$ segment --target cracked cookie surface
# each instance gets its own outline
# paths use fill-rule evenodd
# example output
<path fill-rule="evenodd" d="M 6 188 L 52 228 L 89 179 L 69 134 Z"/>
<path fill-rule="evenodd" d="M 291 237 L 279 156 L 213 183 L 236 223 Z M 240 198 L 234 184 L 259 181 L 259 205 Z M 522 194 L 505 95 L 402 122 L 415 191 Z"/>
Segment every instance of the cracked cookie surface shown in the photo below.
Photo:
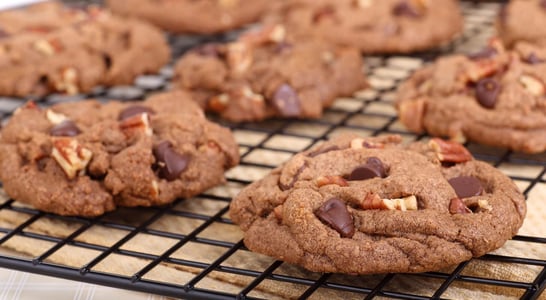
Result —
<path fill-rule="evenodd" d="M 72 94 L 89 92 L 93 88 L 100 85 L 112 86 L 132 83 L 137 75 L 156 72 L 170 59 L 170 50 L 161 31 L 143 22 L 117 17 L 97 7 L 75 8 L 66 7 L 56 2 L 47 2 L 22 9 L 12 10 L 0 13 L 0 95 L 24 97 L 33 96 L 43 96 L 55 92 Z"/>
<path fill-rule="evenodd" d="M 244 243 L 249 249 L 291 263 L 300 265 L 312 271 L 362 274 L 396 272 L 418 272 L 438 270 L 484 254 L 500 247 L 518 231 L 526 212 L 525 199 L 510 179 L 487 163 L 476 161 L 462 145 L 437 139 L 424 143 L 401 144 L 399 135 L 374 138 L 362 138 L 355 135 L 344 135 L 300 153 L 262 179 L 251 184 L 232 200 L 229 216 L 245 231 Z"/>
<path fill-rule="evenodd" d="M 324 107 L 329 107 L 338 96 L 348 96 L 367 86 L 363 68 L 363 60 L 356 48 L 337 47 L 317 41 L 307 40 L 294 41 L 287 37 L 285 28 L 280 25 L 270 25 L 243 34 L 237 41 L 226 44 L 208 44 L 191 50 L 177 62 L 175 70 L 176 74 L 173 83 L 175 87 L 191 91 L 198 102 L 207 110 L 218 114 L 223 118 L 234 122 L 257 121 L 272 117 L 289 118 L 317 118 L 321 116 Z"/>
<path fill-rule="evenodd" d="M 206 120 L 202 111 L 189 97 L 188 93 L 175 92 L 155 95 L 142 102 L 121 102 L 113 101 L 103 104 L 93 100 L 60 104 L 44 109 L 39 108 L 31 102 L 17 110 L 1 132 L 0 145 L 0 177 L 5 191 L 11 198 L 32 205 L 38 209 L 63 215 L 95 216 L 114 209 L 118 206 L 151 206 L 167 204 L 179 197 L 190 197 L 224 181 L 224 171 L 238 163 L 239 158 L 237 144 L 229 130 Z"/>
<path fill-rule="evenodd" d="M 406 53 L 420 51 L 438 47 L 451 41 L 454 37 L 462 32 L 463 20 L 458 1 L 448 0 L 356 0 L 291 0 L 280 4 L 265 18 L 265 22 L 279 22 L 285 24 L 291 34 L 298 36 L 307 36 L 311 35 L 323 38 L 331 43 L 359 48 L 364 53 Z"/>
<path fill-rule="evenodd" d="M 399 87 L 396 104 L 401 122 L 412 131 L 417 132 L 427 131 L 430 135 L 449 137 L 461 142 L 467 139 L 480 143 L 530 153 L 542 152 L 546 150 L 546 98 L 544 77 L 546 79 L 546 50 L 524 43 L 517 44 L 512 52 L 505 50 L 498 39 L 492 39 L 489 46 L 477 53 L 468 56 L 452 55 L 439 58 L 436 62 L 417 71 Z"/>
<path fill-rule="evenodd" d="M 106 2 L 109 9 L 118 14 L 140 18 L 158 26 L 166 30 L 177 33 L 194 33 L 207 34 L 223 32 L 240 27 L 258 20 L 263 13 L 267 10 L 272 1 L 266 0 L 255 0 L 249 1 L 237 0 L 131 0 L 108 0 Z"/>

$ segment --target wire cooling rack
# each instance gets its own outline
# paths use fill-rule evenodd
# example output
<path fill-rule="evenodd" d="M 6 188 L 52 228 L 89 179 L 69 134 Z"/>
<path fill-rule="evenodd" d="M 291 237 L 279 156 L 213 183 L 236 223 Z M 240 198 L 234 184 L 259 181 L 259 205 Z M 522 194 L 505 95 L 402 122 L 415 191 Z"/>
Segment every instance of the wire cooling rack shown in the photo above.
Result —
<path fill-rule="evenodd" d="M 345 131 L 351 131 L 366 135 L 401 134 L 406 141 L 427 139 L 427 135 L 415 135 L 407 132 L 398 121 L 392 104 L 397 84 L 417 68 L 441 54 L 479 50 L 493 33 L 493 18 L 500 4 L 462 2 L 466 22 L 464 34 L 453 43 L 438 51 L 408 56 L 376 56 L 367 58 L 367 72 L 372 88 L 358 93 L 352 98 L 339 99 L 319 120 L 272 120 L 260 123 L 224 124 L 232 128 L 240 147 L 242 164 L 227 173 L 228 182 L 223 186 L 212 189 L 193 199 L 181 199 L 166 207 L 123 209 L 92 219 L 59 216 L 34 210 L 9 199 L 0 205 L 0 246 L 5 249 L 0 256 L 0 267 L 8 268 L 85 282 L 188 299 L 325 298 L 359 299 L 384 298 L 415 299 L 471 298 L 476 299 L 508 297 L 526 299 L 538 299 L 546 286 L 546 232 L 531 225 L 498 251 L 442 271 L 417 274 L 388 274 L 368 276 L 355 276 L 313 273 L 248 251 L 241 240 L 242 234 L 227 216 L 230 200 L 241 188 L 264 175 L 297 152 L 307 149 L 318 142 Z M 491 163 L 513 178 L 529 200 L 529 218 L 544 219 L 546 215 L 540 203 L 546 196 L 546 155 L 527 155 L 467 143 L 468 147 L 477 158 Z M 45 106 L 67 101 L 77 101 L 85 98 L 134 100 L 168 88 L 172 72 L 172 64 L 161 70 L 159 74 L 139 77 L 132 86 L 95 89 L 91 94 L 74 96 L 52 95 L 38 103 Z M 185 36 L 170 37 L 175 58 L 192 46 L 211 40 L 230 40 L 234 35 L 207 37 Z M 19 99 L 0 98 L 0 112 L 4 122 L 18 106 L 25 102 Z"/>

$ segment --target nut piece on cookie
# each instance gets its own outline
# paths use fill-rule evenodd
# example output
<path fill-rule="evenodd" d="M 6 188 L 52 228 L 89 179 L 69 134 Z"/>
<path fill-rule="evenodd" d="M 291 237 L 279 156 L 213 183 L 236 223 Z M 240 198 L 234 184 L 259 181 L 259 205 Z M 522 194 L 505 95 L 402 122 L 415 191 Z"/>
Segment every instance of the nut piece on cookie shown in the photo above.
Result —
<path fill-rule="evenodd" d="M 429 147 L 435 152 L 437 157 L 439 161 L 443 162 L 460 163 L 468 161 L 473 159 L 472 154 L 462 145 L 457 142 L 451 141 L 446 141 L 439 138 L 433 138 L 428 143 Z"/>
<path fill-rule="evenodd" d="M 389 199 L 381 199 L 378 194 L 373 193 L 369 193 L 364 199 L 361 204 L 362 209 L 373 209 L 396 210 L 404 211 L 411 210 L 418 210 L 417 198 L 413 195 L 401 198 Z"/>
<path fill-rule="evenodd" d="M 124 119 L 120 122 L 120 129 L 124 132 L 126 136 L 131 137 L 137 134 L 143 134 L 147 136 L 153 136 L 153 130 L 150 124 L 150 118 L 147 112 L 135 115 L 131 116 Z"/>
<path fill-rule="evenodd" d="M 70 138 L 57 138 L 53 140 L 53 145 L 51 155 L 63 170 L 69 179 L 74 179 L 77 175 L 82 176 L 85 174 L 85 169 L 89 163 L 93 155 L 93 153 L 79 144 L 77 140 Z"/>
<path fill-rule="evenodd" d="M 418 272 L 438 270 L 485 254 L 496 249 L 515 234 L 522 224 L 525 214 L 525 199 L 510 178 L 487 163 L 474 160 L 462 145 L 433 141 L 442 156 L 452 162 L 465 162 L 446 165 L 439 162 L 429 144 L 421 142 L 403 144 L 399 136 L 362 137 L 351 134 L 341 135 L 298 154 L 261 179 L 244 188 L 230 203 L 230 218 L 245 231 L 244 242 L 248 249 L 291 263 L 300 265 L 312 271 L 363 274 L 395 272 Z M 356 180 L 347 181 L 347 176 L 323 174 L 352 174 L 356 166 L 368 166 Z M 382 148 L 359 147 L 365 143 L 382 144 Z"/>

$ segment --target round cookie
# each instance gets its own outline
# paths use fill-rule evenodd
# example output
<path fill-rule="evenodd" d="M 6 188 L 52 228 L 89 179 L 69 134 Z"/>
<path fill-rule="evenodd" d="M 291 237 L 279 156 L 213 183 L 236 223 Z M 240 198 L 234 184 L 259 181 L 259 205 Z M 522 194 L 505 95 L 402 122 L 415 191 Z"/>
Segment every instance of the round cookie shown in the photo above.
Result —
<path fill-rule="evenodd" d="M 329 42 L 340 45 L 357 47 L 364 53 L 406 53 L 420 51 L 438 47 L 451 41 L 454 37 L 462 32 L 463 20 L 458 1 L 452 0 L 341 0 L 297 0 L 286 1 L 265 18 L 265 22 L 280 22 L 286 25 L 290 33 L 298 37 L 311 35 L 326 39 Z"/>
<path fill-rule="evenodd" d="M 106 0 L 107 7 L 115 13 L 122 15 L 135 17 L 143 19 L 164 29 L 176 33 L 194 33 L 207 34 L 224 32 L 258 20 L 267 9 L 272 1 L 266 0 L 254 0 L 250 1 L 236 0 L 122 0 Z"/>
<path fill-rule="evenodd" d="M 530 153 L 542 152 L 546 150 L 546 114 L 544 78 L 546 78 L 546 51 L 527 44 L 518 44 L 513 51 L 505 51 L 498 40 L 493 39 L 490 46 L 478 53 L 469 56 L 453 55 L 439 58 L 436 62 L 417 71 L 399 87 L 396 104 L 401 122 L 412 131 L 417 132 L 425 131 L 434 136 L 444 136 L 460 141 L 469 140 L 484 144 Z"/>
<path fill-rule="evenodd" d="M 244 242 L 250 250 L 269 255 L 286 262 L 300 265 L 312 271 L 361 274 L 397 272 L 420 272 L 438 270 L 487 253 L 502 246 L 506 240 L 515 235 L 522 224 L 526 211 L 525 199 L 509 178 L 488 164 L 474 160 L 469 152 L 460 144 L 433 139 L 427 143 L 400 144 L 400 136 L 362 138 L 355 135 L 344 135 L 300 153 L 262 179 L 245 188 L 233 200 L 230 207 L 230 217 L 245 231 Z"/>
<path fill-rule="evenodd" d="M 1 132 L 0 145 L 0 176 L 5 192 L 13 199 L 30 204 L 38 209 L 62 215 L 97 216 L 121 206 L 151 206 L 167 204 L 179 197 L 190 197 L 224 181 L 224 171 L 238 163 L 239 158 L 237 145 L 229 130 L 206 120 L 201 109 L 183 91 L 155 95 L 144 102 L 110 102 L 103 104 L 93 100 L 60 104 L 44 109 L 39 108 L 31 102 L 16 111 Z"/>
<path fill-rule="evenodd" d="M 173 82 L 174 87 L 191 91 L 202 107 L 218 114 L 223 118 L 236 122 L 249 121 L 257 121 L 272 117 L 293 118 L 317 118 L 321 116 L 324 107 L 329 107 L 338 96 L 348 96 L 367 86 L 365 78 L 363 60 L 358 51 L 354 48 L 338 47 L 314 40 L 302 40 L 294 41 L 286 37 L 285 27 L 272 24 L 244 34 L 236 41 L 226 44 L 208 44 L 189 51 L 177 62 Z"/>
<path fill-rule="evenodd" d="M 0 12 L 0 95 L 23 97 L 38 97 L 57 92 L 72 94 L 89 92 L 92 88 L 101 85 L 109 86 L 133 83 L 135 77 L 141 74 L 156 72 L 170 60 L 170 51 L 163 33 L 157 29 L 143 22 L 116 17 L 98 7 L 74 8 L 66 7 L 56 2 L 48 2 L 22 9 Z"/>
<path fill-rule="evenodd" d="M 505 45 L 510 48 L 514 46 L 518 41 L 523 41 L 546 47 L 546 1 L 542 0 L 511 0 L 504 6 L 499 14 L 496 24 L 497 31 L 499 36 Z"/>

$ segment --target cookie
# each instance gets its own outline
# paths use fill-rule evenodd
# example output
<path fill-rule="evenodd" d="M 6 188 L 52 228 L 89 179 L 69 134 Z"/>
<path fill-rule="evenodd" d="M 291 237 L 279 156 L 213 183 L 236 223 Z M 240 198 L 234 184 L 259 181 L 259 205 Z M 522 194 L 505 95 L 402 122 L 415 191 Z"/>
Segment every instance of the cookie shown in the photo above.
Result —
<path fill-rule="evenodd" d="M 297 36 L 317 36 L 335 44 L 358 47 L 363 53 L 407 53 L 431 49 L 446 44 L 462 32 L 463 19 L 460 10 L 458 1 L 450 0 L 357 0 L 297 0 L 295 1 L 285 1 L 286 5 L 281 5 L 265 18 L 265 22 L 281 22 L 285 24 L 291 33 Z"/>
<path fill-rule="evenodd" d="M 281 24 L 262 27 L 244 34 L 236 41 L 226 44 L 207 44 L 191 50 L 176 63 L 173 83 L 174 87 L 191 91 L 201 106 L 220 115 L 221 117 L 234 122 L 257 121 L 272 117 L 289 118 L 319 118 L 322 114 L 323 108 L 330 106 L 336 97 L 350 95 L 367 86 L 364 74 L 363 59 L 356 48 L 338 47 L 314 40 L 302 40 L 294 41 L 287 38 L 285 29 Z"/>
<path fill-rule="evenodd" d="M 164 29 L 176 33 L 194 33 L 207 34 L 224 32 L 257 21 L 267 9 L 271 1 L 265 0 L 254 0 L 250 1 L 236 0 L 163 0 L 159 1 L 155 0 L 106 0 L 107 7 L 115 13 L 122 15 L 135 17 L 143 19 Z"/>
<path fill-rule="evenodd" d="M 506 240 L 515 235 L 522 224 L 526 209 L 524 197 L 509 178 L 485 162 L 476 161 L 462 145 L 435 138 L 426 143 L 418 142 L 406 145 L 400 143 L 400 136 L 391 136 L 362 138 L 355 135 L 344 135 L 300 153 L 262 179 L 245 188 L 233 200 L 230 207 L 230 217 L 245 231 L 244 242 L 249 249 L 315 271 L 360 274 L 399 272 L 420 272 L 438 270 L 487 253 L 502 246 Z"/>
<path fill-rule="evenodd" d="M 116 17 L 96 7 L 80 8 L 67 8 L 56 2 L 47 2 L 22 9 L 0 12 L 0 95 L 23 97 L 39 97 L 56 92 L 72 94 L 89 92 L 93 88 L 99 85 L 110 86 L 114 85 L 131 84 L 136 76 L 146 73 L 157 72 L 170 58 L 170 50 L 161 31 L 143 22 Z"/>
<path fill-rule="evenodd" d="M 38 209 L 62 215 L 97 216 L 121 206 L 127 207 L 165 205 L 180 197 L 190 197 L 224 181 L 224 171 L 238 163 L 239 158 L 237 145 L 229 130 L 206 120 L 202 111 L 183 91 L 155 95 L 143 102 L 120 102 L 114 101 L 103 104 L 93 100 L 59 104 L 42 110 L 31 102 L 16 111 L 1 132 L 0 145 L 0 176 L 5 192 L 13 199 L 30 204 Z"/>
<path fill-rule="evenodd" d="M 507 148 L 517 151 L 534 153 L 546 151 L 546 112 L 544 78 L 546 78 L 546 51 L 528 44 L 518 44 L 514 51 L 506 51 L 498 40 L 493 39 L 490 46 L 479 52 L 468 56 L 460 55 L 452 55 L 439 58 L 436 62 L 417 71 L 399 87 L 396 104 L 401 122 L 414 132 L 427 132 L 431 135 L 449 137 L 461 142 L 469 140 L 488 145 Z"/>
<path fill-rule="evenodd" d="M 546 46 L 546 1 L 540 0 L 511 0 L 502 8 L 496 23 L 498 35 L 506 46 L 510 48 L 514 46 L 517 42 L 522 41 L 542 46 Z"/>

